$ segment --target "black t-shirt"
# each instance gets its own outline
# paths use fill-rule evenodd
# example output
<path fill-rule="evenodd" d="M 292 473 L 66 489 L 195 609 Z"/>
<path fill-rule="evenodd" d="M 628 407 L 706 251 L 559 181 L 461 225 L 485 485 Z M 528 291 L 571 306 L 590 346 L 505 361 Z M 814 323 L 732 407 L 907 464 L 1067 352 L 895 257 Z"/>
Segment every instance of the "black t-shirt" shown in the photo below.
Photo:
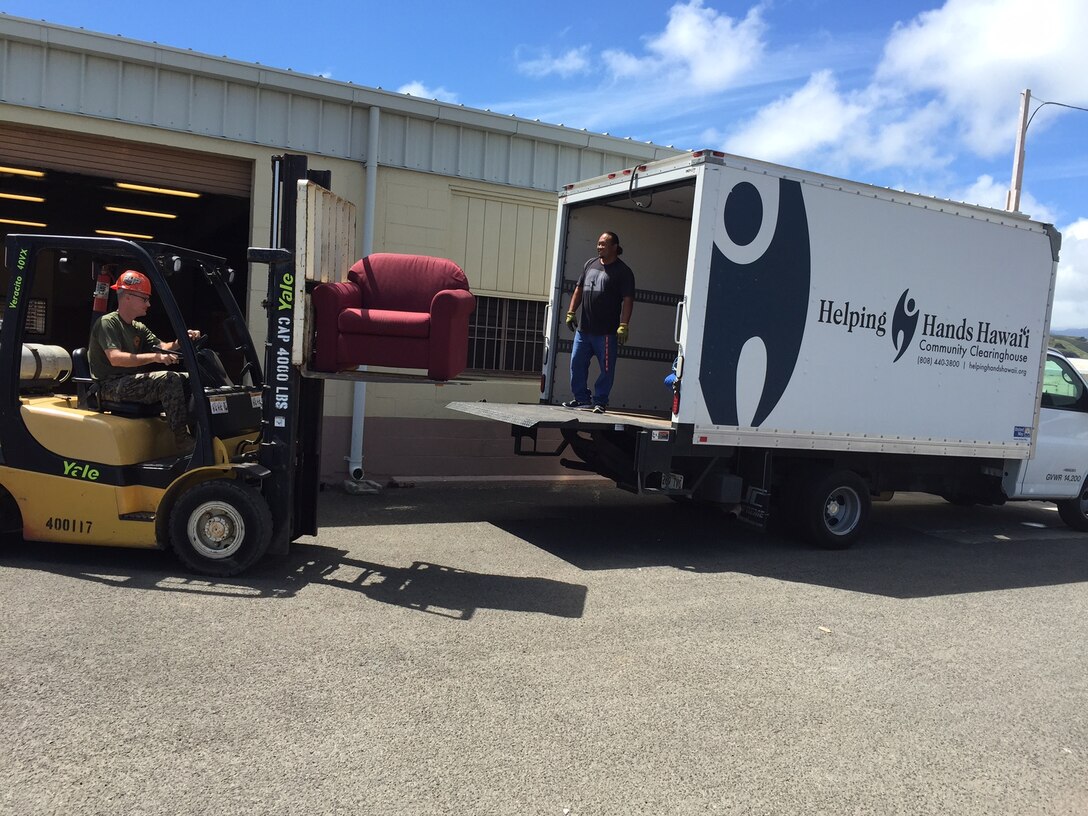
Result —
<path fill-rule="evenodd" d="M 588 334 L 601 335 L 615 334 L 620 322 L 622 304 L 624 297 L 634 297 L 635 285 L 633 271 L 619 258 L 606 266 L 598 257 L 587 262 L 577 284 L 582 290 L 580 330 Z"/>

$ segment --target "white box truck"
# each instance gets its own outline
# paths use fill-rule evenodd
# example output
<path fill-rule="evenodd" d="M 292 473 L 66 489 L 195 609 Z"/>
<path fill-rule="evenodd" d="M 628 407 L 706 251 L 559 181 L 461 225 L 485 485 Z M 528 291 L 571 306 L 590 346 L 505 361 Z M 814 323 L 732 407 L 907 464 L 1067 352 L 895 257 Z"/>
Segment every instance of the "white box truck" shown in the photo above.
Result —
<path fill-rule="evenodd" d="M 453 403 L 453 409 L 510 423 L 520 454 L 575 454 L 565 465 L 601 474 L 632 491 L 721 504 L 761 526 L 775 517 L 821 546 L 837 549 L 851 545 L 865 525 L 871 501 L 900 490 L 934 493 L 957 503 L 1000 503 L 1010 500 L 1054 500 L 1067 524 L 1088 531 L 1084 478 L 1088 463 L 1088 388 L 1067 360 L 1046 348 L 1061 235 L 1051 226 L 1016 214 L 841 180 L 711 151 L 700 151 L 569 185 L 561 191 L 539 404 Z M 607 414 L 566 409 L 572 335 L 563 321 L 574 285 L 601 232 L 617 232 L 637 282 L 629 343 L 622 348 Z M 538 450 L 537 429 L 558 427 L 563 441 L 555 451 Z M 674 367 L 675 384 L 663 384 Z"/>

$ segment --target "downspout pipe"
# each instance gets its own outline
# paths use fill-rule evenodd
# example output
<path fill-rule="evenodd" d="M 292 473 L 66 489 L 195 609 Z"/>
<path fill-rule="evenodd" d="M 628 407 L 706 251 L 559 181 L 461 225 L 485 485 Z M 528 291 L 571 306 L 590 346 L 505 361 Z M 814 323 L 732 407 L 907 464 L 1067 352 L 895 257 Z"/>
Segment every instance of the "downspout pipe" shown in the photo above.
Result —
<path fill-rule="evenodd" d="M 378 162 L 380 108 L 373 104 L 369 109 L 365 186 L 365 207 L 363 217 L 363 239 L 360 257 L 365 257 L 373 252 Z M 350 480 L 345 483 L 345 488 L 352 492 L 376 492 L 381 489 L 381 485 L 365 478 L 363 463 L 364 429 L 366 390 L 366 382 L 356 382 L 353 386 L 353 403 L 351 425 L 352 433 L 349 453 L 347 458 Z"/>

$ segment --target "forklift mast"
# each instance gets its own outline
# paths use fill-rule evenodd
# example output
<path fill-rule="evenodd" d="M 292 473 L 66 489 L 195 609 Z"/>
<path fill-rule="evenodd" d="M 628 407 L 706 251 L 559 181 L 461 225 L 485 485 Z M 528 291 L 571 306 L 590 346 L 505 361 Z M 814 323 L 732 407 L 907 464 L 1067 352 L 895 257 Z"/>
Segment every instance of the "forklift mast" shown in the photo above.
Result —
<path fill-rule="evenodd" d="M 267 316 L 265 363 L 266 378 L 263 399 L 262 436 L 258 459 L 273 474 L 262 482 L 262 491 L 272 512 L 273 532 L 269 553 L 287 553 L 290 543 L 301 535 L 317 535 L 317 498 L 319 489 L 321 429 L 323 414 L 324 381 L 302 377 L 299 367 L 291 362 L 300 322 L 296 318 L 296 309 L 305 309 L 305 299 L 296 297 L 298 290 L 295 272 L 297 193 L 298 181 L 309 180 L 328 189 L 331 179 L 330 171 L 308 171 L 306 156 L 286 155 L 272 157 L 273 191 L 269 249 L 249 248 L 249 261 L 256 263 L 268 263 L 269 271 L 265 308 Z"/>

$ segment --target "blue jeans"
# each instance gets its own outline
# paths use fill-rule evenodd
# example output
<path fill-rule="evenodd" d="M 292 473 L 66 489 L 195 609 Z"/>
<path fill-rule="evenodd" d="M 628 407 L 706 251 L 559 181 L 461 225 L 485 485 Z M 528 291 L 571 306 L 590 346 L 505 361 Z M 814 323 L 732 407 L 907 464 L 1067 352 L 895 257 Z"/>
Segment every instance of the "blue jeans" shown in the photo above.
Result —
<path fill-rule="evenodd" d="M 617 335 L 593 335 L 584 333 L 579 330 L 575 334 L 570 365 L 570 380 L 572 395 L 580 402 L 589 403 L 591 394 L 588 385 L 589 366 L 591 358 L 596 358 L 600 368 L 600 373 L 594 385 L 591 403 L 607 406 L 614 379 L 617 356 Z"/>

